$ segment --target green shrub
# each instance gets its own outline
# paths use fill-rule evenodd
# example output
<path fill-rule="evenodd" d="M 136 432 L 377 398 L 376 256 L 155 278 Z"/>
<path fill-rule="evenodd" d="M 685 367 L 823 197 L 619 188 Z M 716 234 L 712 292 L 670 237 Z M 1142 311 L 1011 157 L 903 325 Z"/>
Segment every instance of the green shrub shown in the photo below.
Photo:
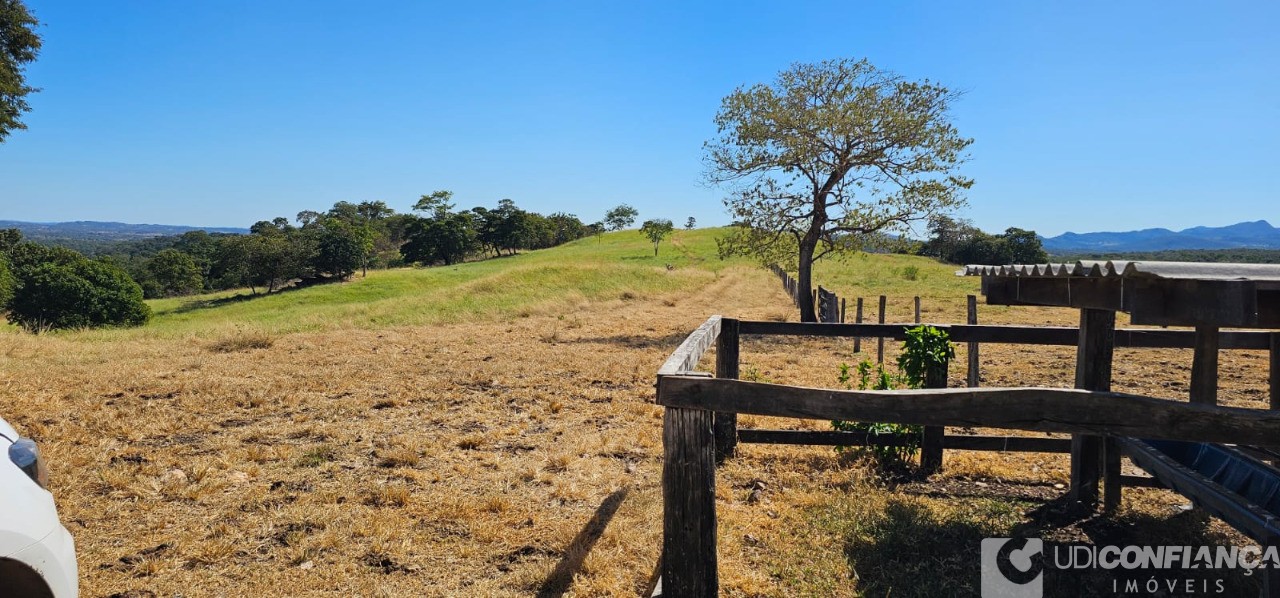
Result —
<path fill-rule="evenodd" d="M 855 454 L 870 454 L 881 467 L 904 464 L 911 459 L 921 443 L 923 429 L 919 426 L 888 423 L 856 422 L 833 420 L 832 425 L 834 430 L 869 434 L 875 436 L 893 434 L 909 435 L 910 440 L 903 446 L 836 447 L 837 452 Z M 862 390 L 892 390 L 905 387 L 905 382 L 901 376 L 892 374 L 879 365 L 873 365 L 870 360 L 865 359 L 857 365 L 857 389 Z M 838 380 L 847 390 L 852 388 L 849 364 L 841 364 Z"/>
<path fill-rule="evenodd" d="M 49 249 L 25 243 L 14 248 L 10 254 L 17 286 L 8 305 L 8 319 L 34 333 L 44 330 L 109 326 L 135 326 L 143 324 L 151 317 L 150 308 L 144 303 L 142 289 L 119 267 L 108 262 L 91 260 L 73 251 L 58 249 Z"/>
<path fill-rule="evenodd" d="M 921 388 L 925 386 L 929 370 L 937 366 L 942 372 L 955 354 L 946 332 L 931 326 L 918 326 L 907 330 L 903 351 L 897 361 L 899 373 L 893 374 L 865 359 L 857 365 L 857 389 L 862 390 L 892 390 L 900 388 Z M 917 425 L 882 423 L 852 422 L 836 420 L 831 423 L 835 430 L 863 433 L 874 435 L 895 434 L 905 434 L 909 440 L 901 446 L 836 447 L 839 452 L 863 452 L 871 454 L 880 466 L 900 465 L 910 460 L 921 445 L 923 428 Z M 849 364 L 841 364 L 838 382 L 847 389 L 853 389 Z"/>
<path fill-rule="evenodd" d="M 914 265 L 909 265 L 902 268 L 902 275 L 905 280 L 911 281 L 915 281 L 919 279 L 920 271 L 919 267 Z"/>
<path fill-rule="evenodd" d="M 931 368 L 936 367 L 943 371 L 955 355 L 954 347 L 949 341 L 947 333 L 935 327 L 922 325 L 907 329 L 902 353 L 898 356 L 898 365 L 909 388 L 921 388 L 925 386 L 927 373 Z"/>
<path fill-rule="evenodd" d="M 16 282 L 7 259 L 2 255 L 0 255 L 0 311 L 5 307 L 12 298 Z"/>

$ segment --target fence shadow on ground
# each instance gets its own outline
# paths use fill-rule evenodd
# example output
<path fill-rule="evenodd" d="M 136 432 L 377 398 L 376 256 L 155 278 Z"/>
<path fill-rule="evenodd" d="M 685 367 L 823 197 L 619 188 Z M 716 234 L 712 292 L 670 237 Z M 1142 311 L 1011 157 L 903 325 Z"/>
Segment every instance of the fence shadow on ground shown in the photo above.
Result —
<path fill-rule="evenodd" d="M 686 335 L 682 333 L 673 333 L 659 336 L 641 335 L 621 335 L 574 338 L 573 342 L 580 343 L 589 343 L 619 345 L 631 348 L 662 348 L 681 343 Z"/>
<path fill-rule="evenodd" d="M 537 594 L 538 598 L 557 598 L 564 595 L 572 584 L 574 575 L 580 570 L 586 558 L 630 492 L 630 488 L 625 487 L 610 494 L 602 503 L 593 516 L 564 550 L 563 557 L 539 588 Z"/>

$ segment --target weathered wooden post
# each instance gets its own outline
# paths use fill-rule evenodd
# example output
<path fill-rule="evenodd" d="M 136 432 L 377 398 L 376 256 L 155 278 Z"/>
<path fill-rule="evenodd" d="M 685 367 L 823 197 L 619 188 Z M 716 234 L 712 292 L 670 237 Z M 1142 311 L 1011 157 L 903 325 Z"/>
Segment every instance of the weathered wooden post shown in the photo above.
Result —
<path fill-rule="evenodd" d="M 856 301 L 855 323 L 860 324 L 863 322 L 863 298 L 858 297 Z M 860 353 L 861 349 L 861 342 L 862 338 L 860 336 L 854 338 L 854 353 Z"/>
<path fill-rule="evenodd" d="M 716 377 L 724 379 L 739 379 L 740 350 L 739 319 L 722 318 L 720 333 L 717 339 L 716 364 Z M 737 439 L 737 414 L 728 412 L 716 412 L 714 420 L 715 451 L 717 463 L 735 455 Z"/>
<path fill-rule="evenodd" d="M 921 323 L 921 298 L 918 296 L 914 296 L 914 323 L 918 325 Z"/>
<path fill-rule="evenodd" d="M 1195 326 L 1195 343 L 1190 388 L 1190 402 L 1200 404 L 1213 405 L 1217 403 L 1218 369 L 1219 337 L 1219 329 L 1215 326 Z"/>
<path fill-rule="evenodd" d="M 886 300 L 886 296 L 882 294 L 879 298 L 879 307 L 878 324 L 885 324 Z M 878 336 L 877 361 L 878 364 L 883 364 L 884 348 L 885 343 L 884 336 Z"/>
<path fill-rule="evenodd" d="M 927 473 L 935 472 L 941 469 L 943 460 L 943 447 L 945 435 L 945 426 L 924 426 L 921 453 L 921 469 Z M 926 372 L 925 388 L 941 389 L 947 387 L 948 369 L 948 363 L 932 365 Z"/>
<path fill-rule="evenodd" d="M 970 341 L 967 345 L 967 359 L 968 363 L 967 374 L 967 387 L 979 387 L 980 381 L 979 343 Z M 967 324 L 974 325 L 978 324 L 977 307 L 977 299 L 975 295 L 967 295 Z"/>
<path fill-rule="evenodd" d="M 664 506 L 662 568 L 662 587 L 664 596 L 715 597 L 718 592 L 718 579 L 716 549 L 715 482 L 715 446 L 713 434 L 713 413 L 704 409 L 665 408 L 663 438 L 664 446 L 663 487 Z"/>
<path fill-rule="evenodd" d="M 839 313 L 839 322 L 842 324 L 846 322 L 846 299 L 843 297 L 840 298 Z"/>
<path fill-rule="evenodd" d="M 1262 596 L 1269 598 L 1275 598 L 1280 597 L 1280 568 L 1271 566 L 1261 569 L 1264 575 L 1263 581 Z M 1272 534 L 1263 542 L 1261 547 L 1263 551 L 1267 551 L 1271 546 L 1280 550 L 1280 535 Z"/>
<path fill-rule="evenodd" d="M 1270 408 L 1274 410 L 1280 410 L 1280 332 L 1271 333 L 1270 340 L 1270 375 L 1269 379 L 1270 393 Z"/>
<path fill-rule="evenodd" d="M 1076 389 L 1110 391 L 1115 335 L 1115 311 L 1085 308 L 1081 310 L 1076 369 Z M 1071 499 L 1091 508 L 1097 505 L 1103 441 L 1100 436 L 1073 434 L 1071 449 Z"/>

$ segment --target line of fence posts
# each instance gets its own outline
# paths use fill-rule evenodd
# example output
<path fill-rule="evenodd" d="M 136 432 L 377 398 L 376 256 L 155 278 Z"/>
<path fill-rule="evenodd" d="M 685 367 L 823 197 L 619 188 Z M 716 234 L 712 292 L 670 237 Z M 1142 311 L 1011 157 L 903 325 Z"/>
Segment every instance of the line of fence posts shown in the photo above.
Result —
<path fill-rule="evenodd" d="M 809 299 L 813 304 L 820 323 L 846 323 L 846 299 L 819 285 L 813 292 Z M 978 342 L 968 342 L 966 346 L 967 365 L 966 382 L 967 387 L 980 387 L 980 351 Z M 770 270 L 782 280 L 784 289 L 796 307 L 800 307 L 802 301 L 797 281 L 776 264 L 770 266 Z M 968 295 L 966 299 L 967 324 L 974 325 L 978 323 L 976 295 Z M 879 295 L 878 300 L 877 323 L 886 324 L 887 295 Z M 922 324 L 921 296 L 913 296 L 913 320 L 915 324 Z M 854 322 L 860 324 L 864 321 L 863 297 L 857 297 L 855 303 Z M 876 364 L 884 364 L 884 337 L 877 337 Z M 854 337 L 853 353 L 862 352 L 862 337 Z M 1280 398 L 1273 398 L 1274 402 L 1280 403 Z"/>

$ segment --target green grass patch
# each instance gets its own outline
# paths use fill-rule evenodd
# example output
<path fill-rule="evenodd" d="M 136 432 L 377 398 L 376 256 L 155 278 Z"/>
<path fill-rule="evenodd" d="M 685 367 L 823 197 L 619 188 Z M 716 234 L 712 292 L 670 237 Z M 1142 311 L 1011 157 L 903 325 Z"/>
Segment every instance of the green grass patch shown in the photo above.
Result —
<path fill-rule="evenodd" d="M 677 231 L 662 244 L 655 258 L 651 243 L 636 231 L 628 230 L 582 239 L 559 247 L 449 266 L 372 271 L 344 282 L 254 295 L 248 289 L 149 301 L 155 315 L 151 323 L 139 329 L 111 329 L 70 333 L 86 339 L 116 340 L 122 338 L 191 336 L 221 338 L 212 351 L 245 350 L 265 346 L 253 339 L 303 331 L 463 322 L 475 319 L 506 318 L 571 311 L 590 302 L 618 299 L 649 299 L 671 293 L 691 291 L 715 280 L 722 268 L 745 260 L 718 260 L 715 241 L 724 229 Z"/>

